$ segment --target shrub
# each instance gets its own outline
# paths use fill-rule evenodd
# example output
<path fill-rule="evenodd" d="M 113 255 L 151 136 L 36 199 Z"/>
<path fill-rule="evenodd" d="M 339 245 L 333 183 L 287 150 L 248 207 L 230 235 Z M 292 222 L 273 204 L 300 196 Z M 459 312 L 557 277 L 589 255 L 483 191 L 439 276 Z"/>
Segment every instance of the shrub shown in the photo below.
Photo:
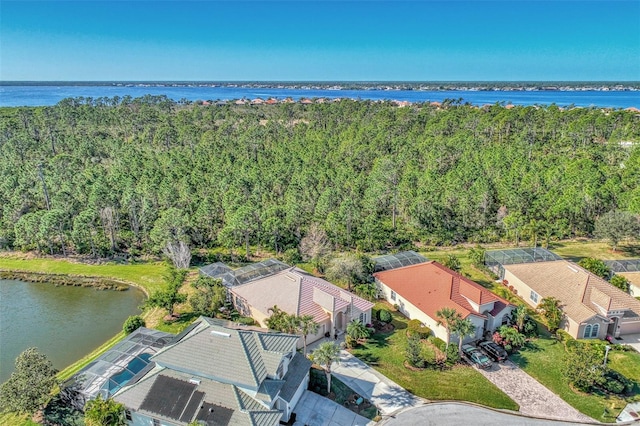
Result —
<path fill-rule="evenodd" d="M 421 322 L 417 319 L 413 319 L 408 322 L 407 328 L 409 334 L 417 334 L 422 339 L 428 338 L 431 334 L 431 330 L 429 327 L 423 326 Z"/>
<path fill-rule="evenodd" d="M 386 309 L 380 309 L 378 312 L 378 319 L 382 322 L 388 323 L 392 321 L 392 316 L 390 312 Z"/>
<path fill-rule="evenodd" d="M 567 331 L 560 329 L 559 328 L 556 332 L 556 338 L 561 342 L 566 342 L 571 340 L 575 340 Z"/>
<path fill-rule="evenodd" d="M 235 319 L 235 322 L 239 324 L 244 325 L 250 326 L 255 324 L 255 322 L 253 318 L 249 317 L 239 316 L 239 317 Z"/>
<path fill-rule="evenodd" d="M 620 373 L 614 370 L 608 370 L 605 374 L 605 380 L 602 386 L 607 391 L 617 394 L 629 393 L 633 391 L 634 386 L 634 382 L 629 379 Z"/>
<path fill-rule="evenodd" d="M 623 291 L 629 293 L 630 283 L 624 276 L 619 275 L 614 275 L 609 281 L 612 285 L 622 290 Z"/>
<path fill-rule="evenodd" d="M 445 342 L 441 339 L 435 336 L 428 336 L 428 341 L 440 350 L 444 352 L 446 348 L 446 342 Z M 456 345 L 451 345 L 454 346 Z"/>
<path fill-rule="evenodd" d="M 355 348 L 357 345 L 357 339 L 356 339 L 349 335 L 346 335 L 345 340 L 346 347 L 350 349 L 353 348 Z"/>
<path fill-rule="evenodd" d="M 123 331 L 127 334 L 129 334 L 141 327 L 145 327 L 146 324 L 144 320 L 141 316 L 135 315 L 137 316 L 129 316 L 123 325 Z"/>
<path fill-rule="evenodd" d="M 296 248 L 292 248 L 288 249 L 284 252 L 283 257 L 284 262 L 290 265 L 294 265 L 299 263 L 302 262 L 302 257 L 298 249 Z"/>
<path fill-rule="evenodd" d="M 423 368 L 425 364 L 425 361 L 422 355 L 422 345 L 419 336 L 416 334 L 412 334 L 409 338 L 407 342 L 406 353 L 407 361 L 411 366 L 419 368 Z"/>

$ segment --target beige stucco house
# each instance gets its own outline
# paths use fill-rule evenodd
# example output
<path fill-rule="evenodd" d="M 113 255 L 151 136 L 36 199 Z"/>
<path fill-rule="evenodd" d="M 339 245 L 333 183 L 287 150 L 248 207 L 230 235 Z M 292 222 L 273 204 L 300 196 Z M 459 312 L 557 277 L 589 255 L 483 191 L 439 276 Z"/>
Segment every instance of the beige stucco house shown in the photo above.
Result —
<path fill-rule="evenodd" d="M 553 297 L 560 300 L 565 317 L 560 326 L 575 338 L 604 338 L 608 335 L 615 337 L 627 334 L 640 333 L 640 301 L 610 284 L 606 281 L 571 262 L 564 260 L 508 265 L 504 265 L 506 284 L 513 287 L 522 298 L 534 308 L 546 297 Z"/>
<path fill-rule="evenodd" d="M 236 308 L 241 315 L 250 316 L 262 326 L 266 328 L 266 321 L 271 315 L 270 309 L 276 306 L 283 311 L 295 315 L 312 315 L 319 326 L 318 334 L 307 336 L 307 343 L 313 342 L 323 337 L 327 333 L 331 334 L 344 332 L 348 323 L 353 320 L 357 320 L 365 324 L 370 323 L 372 303 L 361 298 L 322 279 L 312 276 L 294 266 L 266 277 L 228 288 L 231 298 Z"/>
<path fill-rule="evenodd" d="M 446 329 L 438 323 L 437 311 L 446 307 L 454 309 L 464 318 L 468 318 L 476 327 L 476 335 L 466 337 L 464 341 L 479 340 L 507 322 L 514 306 L 485 288 L 435 261 L 417 264 L 376 273 L 374 275 L 380 296 L 390 303 L 398 306 L 398 310 L 411 319 L 417 319 L 432 330 L 436 336 L 446 341 L 457 341 L 457 337 L 448 335 Z"/>

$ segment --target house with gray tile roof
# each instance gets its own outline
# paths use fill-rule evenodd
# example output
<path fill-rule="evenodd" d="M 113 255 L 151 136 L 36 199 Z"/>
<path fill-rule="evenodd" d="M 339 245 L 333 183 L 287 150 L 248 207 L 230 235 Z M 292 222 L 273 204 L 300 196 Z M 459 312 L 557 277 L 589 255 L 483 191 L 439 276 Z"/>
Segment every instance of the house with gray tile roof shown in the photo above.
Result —
<path fill-rule="evenodd" d="M 151 358 L 155 366 L 143 376 L 133 380 L 114 395 L 113 399 L 125 405 L 129 425 L 185 425 L 197 420 L 206 425 L 278 425 L 280 420 L 288 421 L 309 380 L 310 361 L 296 351 L 299 336 L 264 331 L 256 331 L 255 327 L 245 327 L 215 319 L 201 317 L 171 344 L 165 347 Z"/>

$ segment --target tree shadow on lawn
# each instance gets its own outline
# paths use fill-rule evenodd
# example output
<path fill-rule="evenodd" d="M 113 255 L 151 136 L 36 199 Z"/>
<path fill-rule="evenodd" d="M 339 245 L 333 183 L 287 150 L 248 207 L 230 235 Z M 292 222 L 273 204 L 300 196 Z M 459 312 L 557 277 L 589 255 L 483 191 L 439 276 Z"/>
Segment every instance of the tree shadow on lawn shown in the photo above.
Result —
<path fill-rule="evenodd" d="M 628 244 L 623 246 L 619 246 L 618 249 L 621 253 L 622 252 L 631 257 L 640 257 L 640 245 L 634 244 Z"/>

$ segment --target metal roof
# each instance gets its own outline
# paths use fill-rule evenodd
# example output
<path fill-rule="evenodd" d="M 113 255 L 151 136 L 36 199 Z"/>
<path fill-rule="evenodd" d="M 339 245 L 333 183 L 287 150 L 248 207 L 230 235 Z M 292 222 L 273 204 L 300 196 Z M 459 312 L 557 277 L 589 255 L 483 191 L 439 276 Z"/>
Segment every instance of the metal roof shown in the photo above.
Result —
<path fill-rule="evenodd" d="M 484 261 L 485 265 L 502 279 L 504 276 L 504 269 L 503 265 L 519 264 L 554 261 L 563 260 L 560 256 L 548 250 L 541 247 L 527 248 L 506 249 L 486 251 Z"/>
<path fill-rule="evenodd" d="M 378 272 L 426 262 L 429 260 L 421 255 L 413 251 L 405 251 L 394 254 L 385 255 L 373 258 L 375 265 L 374 271 Z"/>
<path fill-rule="evenodd" d="M 223 284 L 227 287 L 232 287 L 243 284 L 272 275 L 290 267 L 290 266 L 276 259 L 268 259 L 264 261 L 247 265 L 237 269 L 233 270 L 225 264 L 219 262 L 200 268 L 201 273 L 213 278 L 221 279 Z"/>
<path fill-rule="evenodd" d="M 63 385 L 69 394 L 73 393 L 76 407 L 82 408 L 85 402 L 100 395 L 106 399 L 114 394 L 122 387 L 135 381 L 137 375 L 148 370 L 153 364 L 150 358 L 176 337 L 172 334 L 140 327 L 113 347 L 77 373 Z"/>
<path fill-rule="evenodd" d="M 615 273 L 626 272 L 640 272 L 640 259 L 627 259 L 623 260 L 605 260 L 604 262 L 611 271 Z"/>

